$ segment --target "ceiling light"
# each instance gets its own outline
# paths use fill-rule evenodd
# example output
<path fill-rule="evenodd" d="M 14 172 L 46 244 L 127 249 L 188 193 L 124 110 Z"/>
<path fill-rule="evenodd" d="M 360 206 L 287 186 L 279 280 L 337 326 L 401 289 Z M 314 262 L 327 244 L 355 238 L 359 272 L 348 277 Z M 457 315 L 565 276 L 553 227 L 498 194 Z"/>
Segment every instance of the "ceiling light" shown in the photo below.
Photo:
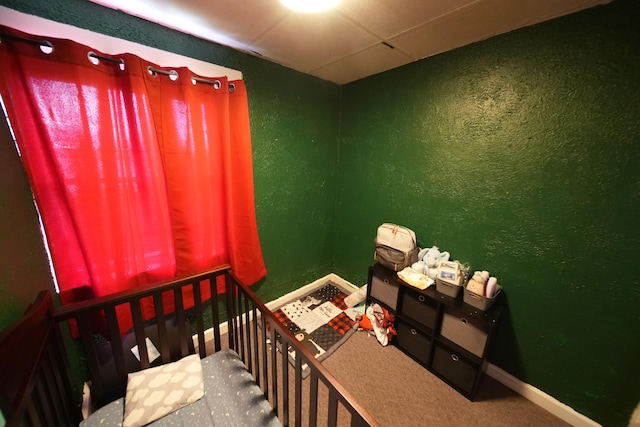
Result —
<path fill-rule="evenodd" d="M 301 12 L 320 12 L 328 10 L 332 8 L 338 4 L 340 0 L 280 0 L 284 5 L 293 10 Z"/>

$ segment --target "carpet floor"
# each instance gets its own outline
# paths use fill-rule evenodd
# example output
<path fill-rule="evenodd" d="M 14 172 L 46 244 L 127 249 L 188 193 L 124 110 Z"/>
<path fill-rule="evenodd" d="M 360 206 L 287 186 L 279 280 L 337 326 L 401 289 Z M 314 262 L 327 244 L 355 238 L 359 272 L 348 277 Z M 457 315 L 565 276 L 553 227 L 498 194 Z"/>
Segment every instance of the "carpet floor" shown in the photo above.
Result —
<path fill-rule="evenodd" d="M 409 357 L 393 345 L 382 347 L 373 336 L 361 330 L 354 334 L 329 357 L 321 362 L 345 388 L 383 427 L 443 427 L 464 425 L 478 427 L 565 427 L 570 425 L 488 376 L 483 381 L 473 402 L 467 399 Z M 327 391 L 321 385 L 318 395 L 318 425 L 326 425 Z M 349 426 L 346 411 L 341 407 L 338 414 L 338 426 Z M 309 411 L 308 398 L 303 398 L 302 408 L 303 420 L 307 420 Z M 288 364 L 290 396 L 294 393 L 292 365 Z M 302 396 L 309 396 L 309 377 L 302 382 Z M 289 411 L 291 421 L 295 418 L 292 406 Z M 224 333 L 221 343 L 226 343 L 227 337 Z"/>
<path fill-rule="evenodd" d="M 390 427 L 413 426 L 488 426 L 551 427 L 569 426 L 566 422 L 536 405 L 487 375 L 480 386 L 475 401 L 471 402 L 394 346 L 381 347 L 373 335 L 359 330 L 332 355 L 322 363 L 371 414 L 381 425 Z"/>

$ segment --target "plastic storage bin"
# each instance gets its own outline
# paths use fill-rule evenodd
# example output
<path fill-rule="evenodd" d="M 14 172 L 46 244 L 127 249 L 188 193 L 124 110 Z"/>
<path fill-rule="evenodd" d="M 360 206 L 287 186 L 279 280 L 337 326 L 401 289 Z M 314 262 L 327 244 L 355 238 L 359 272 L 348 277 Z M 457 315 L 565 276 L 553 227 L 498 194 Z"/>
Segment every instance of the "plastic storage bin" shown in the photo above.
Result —
<path fill-rule="evenodd" d="M 500 294 L 502 290 L 501 286 L 496 284 L 496 290 L 491 298 L 477 294 L 468 290 L 465 286 L 463 301 L 467 304 L 479 309 L 479 310 L 484 311 L 488 310 Z"/>
<path fill-rule="evenodd" d="M 436 277 L 436 290 L 440 293 L 455 298 L 459 295 L 460 291 L 464 286 L 462 285 L 457 285 L 443 281 Z"/>

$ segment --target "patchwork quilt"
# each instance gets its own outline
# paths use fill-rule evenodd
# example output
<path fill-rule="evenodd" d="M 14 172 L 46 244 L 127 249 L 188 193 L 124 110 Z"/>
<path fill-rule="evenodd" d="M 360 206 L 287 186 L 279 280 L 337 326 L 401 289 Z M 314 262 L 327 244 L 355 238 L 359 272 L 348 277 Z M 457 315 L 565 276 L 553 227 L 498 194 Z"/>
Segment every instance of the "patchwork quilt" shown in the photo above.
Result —
<path fill-rule="evenodd" d="M 330 355 L 336 349 L 356 330 L 352 328 L 356 322 L 344 312 L 348 309 L 344 301 L 347 295 L 344 290 L 330 282 L 320 288 L 301 298 L 285 305 L 274 311 L 276 317 L 318 360 L 322 360 Z M 308 374 L 308 369 L 303 365 L 303 378 Z M 289 353 L 290 359 L 294 360 L 294 353 Z"/>

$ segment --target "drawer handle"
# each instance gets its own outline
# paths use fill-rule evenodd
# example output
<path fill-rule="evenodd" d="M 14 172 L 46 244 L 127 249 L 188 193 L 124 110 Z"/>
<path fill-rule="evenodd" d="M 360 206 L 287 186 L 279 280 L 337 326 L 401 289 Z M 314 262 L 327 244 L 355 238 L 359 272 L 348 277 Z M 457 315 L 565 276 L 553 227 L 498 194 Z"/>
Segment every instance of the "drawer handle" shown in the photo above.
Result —
<path fill-rule="evenodd" d="M 451 358 L 454 362 L 458 362 L 459 361 L 459 357 L 455 354 L 453 354 L 452 353 Z"/>
<path fill-rule="evenodd" d="M 468 322 L 466 318 L 461 318 L 461 322 L 466 325 Z"/>
<path fill-rule="evenodd" d="M 389 280 L 388 279 L 384 279 L 383 281 L 385 284 L 389 284 Z"/>
<path fill-rule="evenodd" d="M 417 331 L 415 329 L 411 329 L 411 334 L 413 335 L 417 335 Z"/>
<path fill-rule="evenodd" d="M 418 299 L 419 299 L 420 302 L 425 302 L 426 299 L 424 295 L 419 295 Z"/>

